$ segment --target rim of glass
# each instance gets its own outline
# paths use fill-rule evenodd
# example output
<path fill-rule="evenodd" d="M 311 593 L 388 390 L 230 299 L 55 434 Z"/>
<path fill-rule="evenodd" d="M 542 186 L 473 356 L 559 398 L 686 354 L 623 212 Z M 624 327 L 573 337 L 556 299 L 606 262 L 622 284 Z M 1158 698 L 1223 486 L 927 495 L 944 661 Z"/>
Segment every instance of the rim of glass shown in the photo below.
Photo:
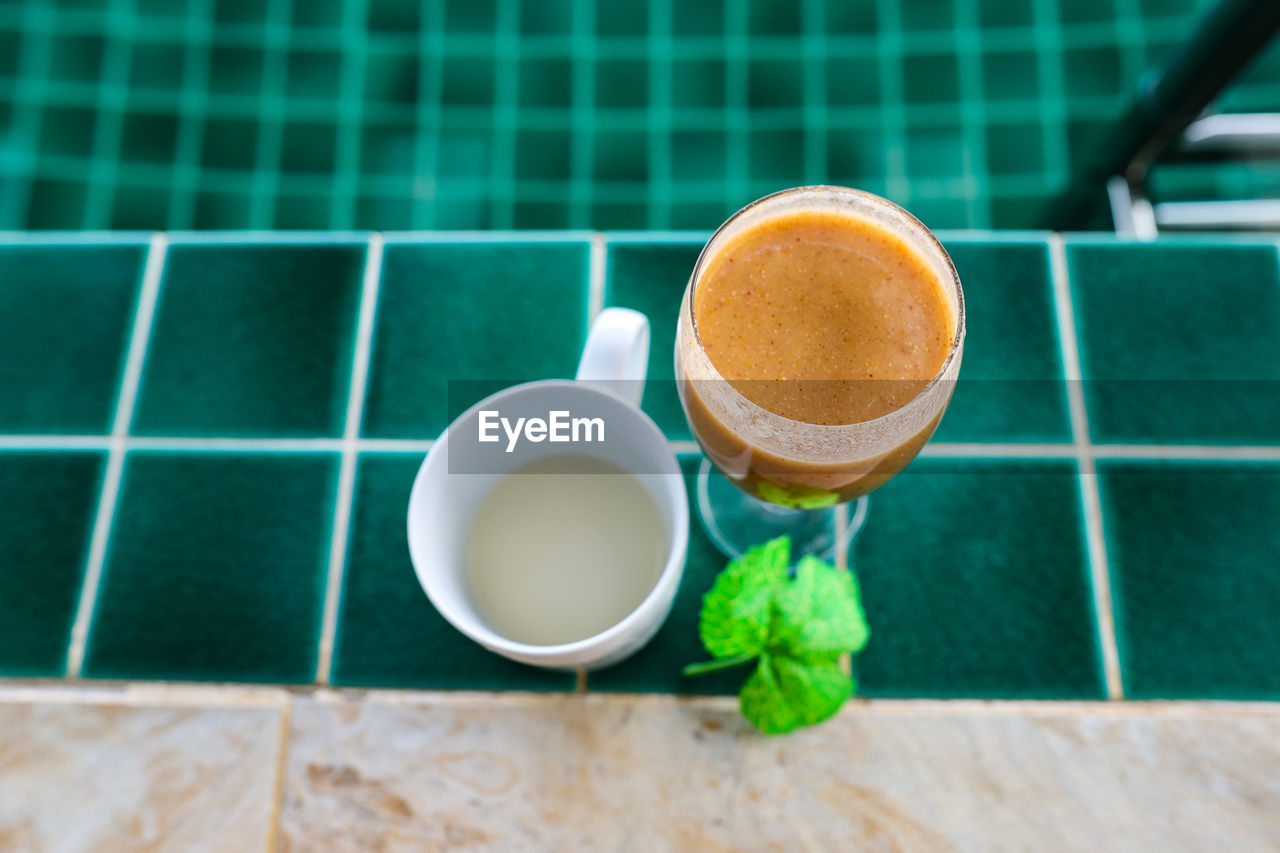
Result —
<path fill-rule="evenodd" d="M 701 249 L 693 270 L 689 288 L 688 313 L 694 341 L 702 352 L 706 353 L 697 325 L 695 309 L 696 293 L 703 269 L 711 255 L 711 249 L 723 232 L 744 215 L 767 203 L 782 197 L 805 193 L 823 192 L 855 196 L 874 206 L 882 207 L 904 218 L 909 227 L 923 235 L 931 246 L 938 251 L 945 264 L 956 298 L 956 313 L 952 343 L 946 357 L 934 377 L 915 395 L 901 406 L 876 418 L 847 424 L 826 425 L 797 420 L 764 408 L 735 390 L 749 409 L 786 422 L 824 431 L 840 431 L 852 428 L 864 428 L 887 421 L 913 406 L 930 394 L 948 372 L 962 346 L 965 330 L 965 309 L 963 289 L 952 259 L 941 243 L 928 227 L 910 212 L 890 200 L 863 190 L 835 185 L 806 185 L 773 192 L 745 205 L 723 222 L 712 234 Z M 706 365 L 713 374 L 711 381 L 728 382 L 706 355 Z"/>

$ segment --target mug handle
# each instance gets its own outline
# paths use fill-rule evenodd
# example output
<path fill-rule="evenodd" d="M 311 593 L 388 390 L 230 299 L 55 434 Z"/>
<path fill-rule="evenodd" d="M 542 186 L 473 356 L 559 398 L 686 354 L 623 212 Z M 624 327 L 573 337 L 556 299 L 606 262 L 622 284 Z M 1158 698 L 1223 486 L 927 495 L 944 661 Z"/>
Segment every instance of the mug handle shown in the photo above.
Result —
<path fill-rule="evenodd" d="M 649 344 L 649 322 L 644 314 L 631 309 L 611 307 L 601 311 L 592 325 L 576 374 L 576 380 L 586 382 L 608 391 L 638 407 L 642 399 L 646 375 Z"/>

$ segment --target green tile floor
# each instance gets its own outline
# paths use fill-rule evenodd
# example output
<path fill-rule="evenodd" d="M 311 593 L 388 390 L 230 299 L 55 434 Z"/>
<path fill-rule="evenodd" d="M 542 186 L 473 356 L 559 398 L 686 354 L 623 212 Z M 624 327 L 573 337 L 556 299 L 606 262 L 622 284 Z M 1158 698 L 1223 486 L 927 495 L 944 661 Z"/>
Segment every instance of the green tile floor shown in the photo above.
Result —
<path fill-rule="evenodd" d="M 0 0 L 0 229 L 310 229 L 709 228 L 749 200 L 783 187 L 824 182 L 859 186 L 905 205 L 934 228 L 1039 228 L 1049 200 L 1064 187 L 1101 132 L 1121 115 L 1142 75 L 1191 34 L 1214 0 L 915 0 L 715 0 L 620 3 L 595 0 L 271 0 L 196 0 L 187 4 L 131 0 Z M 1276 166 L 1253 160 L 1230 174 L 1213 167 L 1156 180 L 1163 195 L 1280 194 Z M 1228 91 L 1224 104 L 1232 110 L 1275 110 L 1280 100 L 1280 49 L 1277 44 Z"/>
<path fill-rule="evenodd" d="M 643 403 L 672 438 L 690 484 L 699 459 L 671 390 L 671 344 L 678 302 L 705 233 L 432 233 L 416 234 L 5 236 L 0 240 L 0 370 L 0 608 L 0 677 L 206 680 L 391 687 L 574 690 L 575 677 L 512 664 L 473 645 L 438 617 L 416 583 L 406 552 L 404 514 L 414 471 L 455 405 L 451 390 L 573 373 L 591 311 L 609 303 L 640 308 L 652 319 L 651 377 Z M 1280 257 L 1274 240 L 1200 237 L 1138 245 L 1103 238 L 1020 233 L 942 233 L 965 283 L 969 334 L 961 383 L 940 432 L 918 461 L 878 493 L 854 550 L 873 638 L 856 666 L 860 690 L 866 696 L 1088 699 L 1102 697 L 1280 699 L 1279 549 L 1280 437 L 1276 407 L 1280 348 Z M 733 693 L 741 673 L 686 681 L 679 667 L 703 657 L 695 631 L 700 598 L 723 563 L 694 518 L 684 580 L 671 617 L 651 644 L 630 660 L 589 677 L 589 690 Z"/>

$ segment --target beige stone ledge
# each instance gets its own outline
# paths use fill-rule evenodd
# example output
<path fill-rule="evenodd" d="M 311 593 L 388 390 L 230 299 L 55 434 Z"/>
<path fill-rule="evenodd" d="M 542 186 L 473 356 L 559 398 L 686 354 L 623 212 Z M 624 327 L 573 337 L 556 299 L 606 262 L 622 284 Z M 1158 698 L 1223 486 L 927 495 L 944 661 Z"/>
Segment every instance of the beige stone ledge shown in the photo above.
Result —
<path fill-rule="evenodd" d="M 741 721 L 730 701 L 553 697 L 494 703 L 473 694 L 440 701 L 398 695 L 354 701 L 331 693 L 296 700 L 285 768 L 280 830 L 283 849 L 312 850 L 831 850 L 1274 850 L 1280 847 L 1280 715 L 1267 705 L 996 703 L 859 703 L 824 726 L 781 738 L 760 737 Z"/>
<path fill-rule="evenodd" d="M 47 690 L 36 701 L 10 689 L 0 691 L 0 851 L 43 851 L 261 851 L 273 845 L 279 773 L 287 714 L 284 706 L 234 706 L 224 702 L 208 708 L 179 703 L 130 704 L 67 691 Z M 76 701 L 46 701 L 54 693 Z"/>
<path fill-rule="evenodd" d="M 1280 703 L 856 701 L 824 726 L 781 738 L 759 736 L 739 719 L 733 698 L 346 690 L 215 685 L 0 682 L 0 850 L 472 850 L 1127 850 L 1280 850 Z"/>

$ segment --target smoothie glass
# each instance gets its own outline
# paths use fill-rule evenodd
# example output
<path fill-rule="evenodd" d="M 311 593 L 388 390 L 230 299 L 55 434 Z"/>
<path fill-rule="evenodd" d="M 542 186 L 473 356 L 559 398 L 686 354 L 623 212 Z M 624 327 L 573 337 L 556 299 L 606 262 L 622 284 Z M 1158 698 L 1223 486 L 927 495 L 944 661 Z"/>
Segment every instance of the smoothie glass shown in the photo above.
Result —
<path fill-rule="evenodd" d="M 869 494 L 904 468 L 931 437 L 949 402 L 961 362 L 965 329 L 963 292 L 953 264 L 938 240 L 919 220 L 888 200 L 857 190 L 829 185 L 790 189 L 759 199 L 736 213 L 716 231 L 701 252 L 685 291 L 678 319 L 675 360 L 677 386 L 686 417 L 706 455 L 697 482 L 698 509 L 708 533 L 722 551 L 733 558 L 775 535 L 790 534 L 793 556 L 815 554 L 827 559 L 838 558 L 837 545 L 847 547 L 866 519 Z M 953 342 L 940 369 L 930 381 L 828 377 L 792 380 L 821 382 L 824 394 L 869 390 L 854 386 L 865 382 L 900 382 L 890 390 L 906 401 L 888 413 L 856 424 L 822 425 L 788 418 L 761 407 L 744 395 L 717 371 L 701 342 L 694 307 L 697 288 L 712 259 L 738 236 L 775 217 L 810 211 L 836 212 L 895 235 L 933 272 L 948 310 Z M 837 514 L 848 501 L 855 501 L 843 543 L 837 535 Z M 915 383 L 904 396 L 902 381 Z"/>

